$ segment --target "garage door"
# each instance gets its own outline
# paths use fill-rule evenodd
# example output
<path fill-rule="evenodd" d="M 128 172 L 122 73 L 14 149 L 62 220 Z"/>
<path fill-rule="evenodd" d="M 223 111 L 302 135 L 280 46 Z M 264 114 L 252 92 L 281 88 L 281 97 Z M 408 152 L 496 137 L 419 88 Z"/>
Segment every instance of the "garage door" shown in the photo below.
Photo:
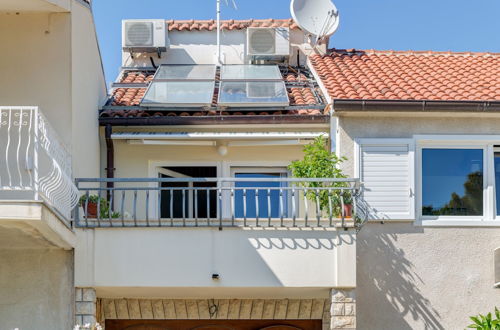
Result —
<path fill-rule="evenodd" d="M 231 320 L 106 320 L 106 330 L 322 330 L 322 320 Z"/>

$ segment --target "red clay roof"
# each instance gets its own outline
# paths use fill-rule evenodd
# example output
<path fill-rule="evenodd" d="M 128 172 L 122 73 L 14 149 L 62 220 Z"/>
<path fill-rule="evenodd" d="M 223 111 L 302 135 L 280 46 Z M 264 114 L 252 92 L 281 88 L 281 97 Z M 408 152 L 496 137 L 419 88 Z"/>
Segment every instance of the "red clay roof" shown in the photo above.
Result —
<path fill-rule="evenodd" d="M 246 20 L 221 20 L 221 29 L 226 30 L 236 30 L 245 29 L 249 27 L 287 27 L 291 29 L 298 29 L 298 27 L 292 19 L 250 19 Z M 203 31 L 211 31 L 216 29 L 217 25 L 215 20 L 167 20 L 168 28 L 169 31 L 183 31 L 185 30 L 190 31 L 194 30 Z"/>
<path fill-rule="evenodd" d="M 310 57 L 313 66 L 333 99 L 417 100 L 464 100 L 487 101 L 500 100 L 500 53 L 462 53 L 440 52 L 397 51 L 353 50 L 340 50 L 332 49 L 326 56 L 314 55 Z"/>

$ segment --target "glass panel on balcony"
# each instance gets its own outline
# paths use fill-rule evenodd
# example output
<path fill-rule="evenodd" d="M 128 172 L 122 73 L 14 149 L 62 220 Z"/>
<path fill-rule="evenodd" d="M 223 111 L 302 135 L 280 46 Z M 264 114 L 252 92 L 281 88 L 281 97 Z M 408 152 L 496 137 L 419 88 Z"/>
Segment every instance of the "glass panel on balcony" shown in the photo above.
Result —
<path fill-rule="evenodd" d="M 251 106 L 285 106 L 289 105 L 289 100 L 285 85 L 283 81 L 278 82 L 268 81 L 260 81 L 256 82 L 222 82 L 220 90 L 218 103 L 221 105 L 246 107 Z"/>
<path fill-rule="evenodd" d="M 483 214 L 483 149 L 445 149 L 431 148 L 422 150 L 422 215 L 427 216 L 479 216 Z"/>
<path fill-rule="evenodd" d="M 158 70 L 154 78 L 155 82 L 157 80 L 215 80 L 216 69 L 216 65 L 161 65 Z"/>
<path fill-rule="evenodd" d="M 221 67 L 221 80 L 225 81 L 230 80 L 277 80 L 281 81 L 283 79 L 278 66 L 276 65 L 225 65 Z"/>
<path fill-rule="evenodd" d="M 152 82 L 140 104 L 146 106 L 170 106 L 174 107 L 185 106 L 207 106 L 211 105 L 213 96 L 215 83 L 212 81 L 175 81 L 161 82 Z"/>

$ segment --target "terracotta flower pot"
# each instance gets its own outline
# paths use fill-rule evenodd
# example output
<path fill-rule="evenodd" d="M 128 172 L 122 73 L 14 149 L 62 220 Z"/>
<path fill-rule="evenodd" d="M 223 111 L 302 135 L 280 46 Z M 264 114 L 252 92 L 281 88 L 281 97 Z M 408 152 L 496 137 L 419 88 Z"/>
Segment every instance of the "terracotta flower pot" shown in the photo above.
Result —
<path fill-rule="evenodd" d="M 352 211 L 353 207 L 352 204 L 344 204 L 343 206 L 344 214 L 346 218 L 352 218 Z"/>
<path fill-rule="evenodd" d="M 97 218 L 97 203 L 89 201 L 87 205 L 87 214 L 86 212 L 87 218 Z M 82 202 L 82 206 L 85 213 L 85 202 Z"/>

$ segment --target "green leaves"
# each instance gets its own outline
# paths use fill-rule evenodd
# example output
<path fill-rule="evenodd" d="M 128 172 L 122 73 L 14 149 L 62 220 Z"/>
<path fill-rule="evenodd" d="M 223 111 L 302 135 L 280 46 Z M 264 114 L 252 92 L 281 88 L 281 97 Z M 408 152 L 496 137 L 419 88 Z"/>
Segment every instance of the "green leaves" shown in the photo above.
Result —
<path fill-rule="evenodd" d="M 490 313 L 486 314 L 488 315 L 483 315 L 479 314 L 478 316 L 473 316 L 469 318 L 474 322 L 474 323 L 468 326 L 467 328 L 471 329 L 492 330 L 500 330 L 500 313 L 499 309 L 495 306 L 495 315 L 496 319 L 493 319 L 492 314 Z"/>
<path fill-rule="evenodd" d="M 347 158 L 343 157 L 338 157 L 335 153 L 331 153 L 327 148 L 327 141 L 324 136 L 320 136 L 311 143 L 304 147 L 304 156 L 302 160 L 293 161 L 288 167 L 294 178 L 348 178 L 342 171 L 339 166 Z M 324 211 L 329 209 L 329 195 L 333 202 L 332 211 L 336 216 L 341 213 L 341 196 L 344 200 L 344 204 L 348 204 L 352 203 L 352 198 L 350 192 L 346 190 L 337 189 L 332 192 L 320 189 L 318 193 L 314 188 L 333 187 L 348 187 L 348 184 L 344 182 L 333 182 L 329 183 L 321 182 L 304 182 L 299 185 L 308 188 L 307 198 L 312 201 L 316 201 L 316 198 L 319 197 L 320 210 Z"/>

